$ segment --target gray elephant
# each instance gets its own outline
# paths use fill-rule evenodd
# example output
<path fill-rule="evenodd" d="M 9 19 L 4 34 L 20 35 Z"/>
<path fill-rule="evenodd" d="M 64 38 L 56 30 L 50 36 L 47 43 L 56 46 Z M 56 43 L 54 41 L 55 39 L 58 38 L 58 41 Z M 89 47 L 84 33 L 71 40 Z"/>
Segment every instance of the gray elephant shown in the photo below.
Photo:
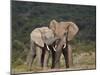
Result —
<path fill-rule="evenodd" d="M 78 26 L 73 22 L 69 21 L 70 22 L 66 21 L 68 22 L 57 22 L 56 20 L 52 20 L 50 23 L 49 28 L 52 29 L 52 30 L 55 35 L 53 35 L 60 38 L 57 42 L 58 44 L 57 45 L 55 54 L 53 58 L 54 58 L 52 68 L 59 68 L 60 63 L 60 59 L 61 53 L 63 53 L 65 61 L 66 67 L 67 68 L 71 66 L 72 64 L 72 52 L 71 45 L 69 43 L 75 36 L 78 32 L 79 30 Z"/>
<path fill-rule="evenodd" d="M 38 62 L 37 62 L 39 66 L 47 67 L 47 63 L 49 55 L 48 51 L 49 52 L 51 49 L 52 53 L 52 68 L 58 68 L 59 66 L 59 64 L 61 53 L 63 53 L 65 60 L 66 67 L 70 67 L 72 64 L 72 51 L 71 47 L 69 43 L 69 41 L 73 39 L 73 38 L 77 33 L 79 30 L 79 29 L 75 23 L 71 22 L 57 22 L 56 20 L 52 20 L 50 23 L 49 28 L 48 27 L 36 28 L 36 29 L 32 31 L 31 36 L 31 49 L 28 55 L 27 61 L 29 61 L 28 66 L 29 64 L 29 68 L 30 68 L 35 57 L 36 56 L 37 56 Z M 43 55 L 43 60 L 42 58 Z M 47 57 L 46 55 L 47 53 Z M 42 61 L 42 65 L 41 63 Z"/>
<path fill-rule="evenodd" d="M 55 41 L 59 38 L 55 37 L 54 38 L 54 34 L 52 30 L 47 27 L 40 27 L 42 28 L 37 28 L 32 31 L 30 35 L 30 44 L 31 42 L 30 46 L 30 50 L 28 54 L 27 59 L 28 70 L 31 70 L 31 67 L 35 57 L 36 59 L 37 57 L 37 64 L 38 66 L 43 68 L 43 69 L 47 67 L 48 60 L 49 58 L 49 54 L 50 50 L 54 50 L 55 52 L 55 43 L 54 45 Z"/>

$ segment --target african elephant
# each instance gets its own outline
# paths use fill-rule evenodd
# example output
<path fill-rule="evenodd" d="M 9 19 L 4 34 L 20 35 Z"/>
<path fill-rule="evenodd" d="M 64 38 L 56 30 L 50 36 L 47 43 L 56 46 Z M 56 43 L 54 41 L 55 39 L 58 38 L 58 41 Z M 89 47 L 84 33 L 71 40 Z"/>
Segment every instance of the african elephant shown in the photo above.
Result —
<path fill-rule="evenodd" d="M 32 31 L 30 35 L 30 44 L 31 42 L 30 46 L 30 50 L 26 60 L 28 66 L 28 70 L 30 70 L 33 62 L 35 57 L 36 59 L 37 57 L 37 64 L 39 67 L 43 67 L 43 68 L 47 67 L 48 59 L 50 50 L 53 49 L 55 50 L 54 45 L 56 44 L 52 44 L 59 38 L 55 37 L 54 36 L 53 31 L 47 27 L 40 27 L 42 28 L 37 28 Z M 50 48 L 48 47 L 51 46 Z"/>
<path fill-rule="evenodd" d="M 59 41 L 58 39 L 58 44 L 56 48 L 55 56 L 52 58 L 54 58 L 52 68 L 59 68 L 60 63 L 60 59 L 61 53 L 63 53 L 65 61 L 66 67 L 67 68 L 71 66 L 72 64 L 72 51 L 71 47 L 69 43 L 75 36 L 78 32 L 79 30 L 78 26 L 73 22 L 69 21 L 65 22 L 57 22 L 56 20 L 52 20 L 50 23 L 49 28 L 52 29 L 52 30 L 54 34 L 54 36 L 61 38 L 60 39 Z"/>

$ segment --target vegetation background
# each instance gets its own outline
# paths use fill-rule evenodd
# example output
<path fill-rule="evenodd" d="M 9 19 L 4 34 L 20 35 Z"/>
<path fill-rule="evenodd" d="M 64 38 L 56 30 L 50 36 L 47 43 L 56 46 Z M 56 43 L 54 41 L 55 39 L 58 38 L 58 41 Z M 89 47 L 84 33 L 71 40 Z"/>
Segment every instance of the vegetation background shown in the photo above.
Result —
<path fill-rule="evenodd" d="M 72 45 L 73 51 L 73 65 L 71 69 L 94 69 L 95 67 L 96 58 L 95 60 L 96 41 L 96 6 L 80 5 L 62 4 L 47 3 L 33 2 L 16 1 L 12 1 L 11 6 L 11 12 L 12 26 L 11 24 L 12 30 L 11 29 L 12 35 L 12 46 L 11 53 L 12 51 L 11 60 L 12 58 L 11 63 L 12 72 L 26 72 L 26 68 L 25 64 L 26 56 L 29 50 L 30 50 L 29 45 L 30 47 L 30 34 L 32 30 L 38 27 L 47 26 L 49 25 L 50 21 L 54 19 L 58 21 L 71 21 L 75 22 L 78 26 L 80 30 L 76 37 L 72 40 L 70 44 Z M 61 68 L 65 68 L 63 56 L 61 58 Z M 35 68 L 33 67 L 33 71 L 35 72 L 39 71 L 39 67 L 38 69 L 35 65 Z M 33 63 L 33 65 L 34 67 L 35 63 Z M 50 67 L 50 62 L 49 65 Z"/>

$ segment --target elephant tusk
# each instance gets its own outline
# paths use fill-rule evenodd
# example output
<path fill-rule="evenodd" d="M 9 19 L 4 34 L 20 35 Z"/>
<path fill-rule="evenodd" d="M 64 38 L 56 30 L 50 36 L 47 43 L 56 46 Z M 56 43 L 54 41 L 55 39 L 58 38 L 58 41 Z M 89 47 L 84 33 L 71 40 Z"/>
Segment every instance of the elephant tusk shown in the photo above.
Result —
<path fill-rule="evenodd" d="M 56 51 L 55 47 L 53 47 L 53 50 Z"/>
<path fill-rule="evenodd" d="M 64 44 L 63 48 L 67 47 L 66 46 L 66 44 Z"/>
<path fill-rule="evenodd" d="M 56 49 L 57 45 L 55 45 L 55 47 Z"/>
<path fill-rule="evenodd" d="M 48 46 L 47 44 L 46 46 L 48 51 L 49 50 L 50 51 L 49 47 Z"/>

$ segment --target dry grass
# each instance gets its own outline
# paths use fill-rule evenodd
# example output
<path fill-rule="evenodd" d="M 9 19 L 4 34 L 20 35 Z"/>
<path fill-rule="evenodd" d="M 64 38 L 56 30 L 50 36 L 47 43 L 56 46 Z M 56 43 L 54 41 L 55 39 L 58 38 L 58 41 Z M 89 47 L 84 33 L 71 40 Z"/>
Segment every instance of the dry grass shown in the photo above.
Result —
<path fill-rule="evenodd" d="M 69 70 L 74 70 L 87 69 L 95 69 L 95 65 L 96 67 L 95 63 L 96 65 L 95 61 L 96 63 L 95 58 L 96 60 L 95 56 L 95 52 L 85 52 L 81 53 L 80 54 L 78 53 L 73 53 L 73 66 L 67 69 L 66 69 L 63 56 L 61 56 L 61 62 L 60 66 L 61 64 L 60 69 L 50 69 L 51 64 L 50 66 L 51 61 L 50 63 L 49 61 L 49 67 L 44 70 L 42 68 L 38 67 L 34 64 L 33 63 L 32 70 L 33 71 L 28 71 L 25 69 L 27 69 L 26 65 L 20 65 L 14 68 L 12 68 L 12 73 L 20 73 L 24 72 L 22 73 L 29 72 L 46 72 L 50 71 L 48 72 L 52 71 L 56 71 Z"/>
<path fill-rule="evenodd" d="M 95 52 L 89 52 L 91 53 L 85 52 L 80 54 L 76 55 L 78 54 L 73 54 L 73 60 L 74 58 L 73 63 L 73 67 L 78 68 L 86 69 L 90 69 L 95 68 L 96 61 L 94 60 L 96 59 L 95 56 Z"/>

